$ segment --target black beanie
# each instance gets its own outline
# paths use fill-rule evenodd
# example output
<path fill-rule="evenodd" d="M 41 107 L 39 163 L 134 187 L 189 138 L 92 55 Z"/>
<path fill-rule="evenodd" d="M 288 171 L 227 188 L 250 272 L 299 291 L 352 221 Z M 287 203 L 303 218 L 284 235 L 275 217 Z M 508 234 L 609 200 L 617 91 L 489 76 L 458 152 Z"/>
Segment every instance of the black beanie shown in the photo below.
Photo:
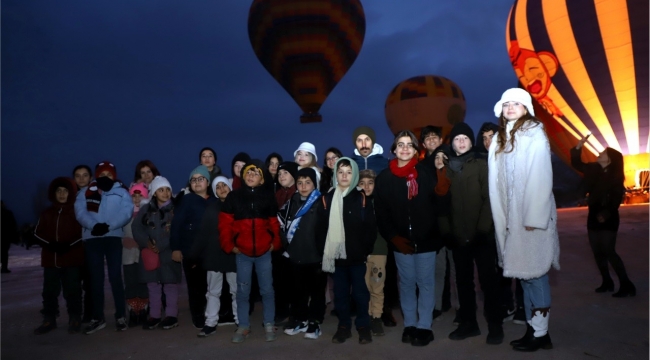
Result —
<path fill-rule="evenodd" d="M 303 168 L 299 170 L 298 171 L 295 178 L 294 178 L 297 183 L 299 177 L 309 177 L 314 185 L 314 188 L 317 188 L 318 186 L 316 173 L 314 169 L 309 167 L 307 168 Z"/>
<path fill-rule="evenodd" d="M 472 145 L 473 148 L 474 146 L 474 140 L 475 140 L 473 131 L 470 127 L 470 126 L 463 122 L 459 122 L 461 123 L 456 123 L 452 129 L 450 135 L 450 139 L 453 144 L 453 142 L 454 138 L 459 135 L 466 135 L 469 139 L 469 140 Z"/>
<path fill-rule="evenodd" d="M 199 163 L 201 163 L 201 157 L 203 152 L 207 150 L 207 151 L 211 151 L 215 160 L 215 165 L 217 162 L 217 155 L 215 150 L 210 147 L 205 147 L 201 149 L 199 153 Z"/>
<path fill-rule="evenodd" d="M 297 180 L 298 166 L 298 164 L 292 161 L 286 161 L 281 163 L 278 167 L 278 173 L 280 170 L 284 170 L 290 173 L 294 180 L 294 181 Z"/>
<path fill-rule="evenodd" d="M 235 163 L 239 161 L 246 163 L 247 163 L 251 160 L 250 156 L 247 153 L 243 152 L 239 152 L 241 153 L 236 154 L 232 160 L 231 165 L 231 171 L 233 170 L 234 166 Z M 238 176 L 239 178 L 240 174 L 234 174 L 233 172 L 233 176 Z"/>
<path fill-rule="evenodd" d="M 367 135 L 372 141 L 373 145 L 373 147 L 376 142 L 376 137 L 375 133 L 373 129 L 367 126 L 360 126 L 353 131 L 353 143 L 356 147 L 356 141 L 359 136 L 363 134 Z"/>

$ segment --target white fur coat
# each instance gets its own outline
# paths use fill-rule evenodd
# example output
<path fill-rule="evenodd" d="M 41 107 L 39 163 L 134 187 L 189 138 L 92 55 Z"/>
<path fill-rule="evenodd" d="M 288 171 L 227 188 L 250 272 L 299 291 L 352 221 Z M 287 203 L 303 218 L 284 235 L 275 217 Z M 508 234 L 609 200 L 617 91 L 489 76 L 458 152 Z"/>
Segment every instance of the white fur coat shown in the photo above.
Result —
<path fill-rule="evenodd" d="M 549 143 L 542 124 L 536 125 L 531 122 L 525 124 L 517 131 L 514 150 L 508 153 L 504 152 L 496 154 L 497 142 L 496 135 L 490 147 L 488 159 L 489 171 L 489 191 L 498 247 L 499 262 L 504 271 L 504 276 L 525 279 L 537 278 L 547 273 L 551 266 L 559 270 L 559 257 L 560 251 L 557 227 L 557 211 L 552 191 L 553 181 Z M 506 133 L 509 141 L 509 133 L 514 122 L 509 122 Z M 527 231 L 524 227 L 534 227 L 533 231 Z"/>

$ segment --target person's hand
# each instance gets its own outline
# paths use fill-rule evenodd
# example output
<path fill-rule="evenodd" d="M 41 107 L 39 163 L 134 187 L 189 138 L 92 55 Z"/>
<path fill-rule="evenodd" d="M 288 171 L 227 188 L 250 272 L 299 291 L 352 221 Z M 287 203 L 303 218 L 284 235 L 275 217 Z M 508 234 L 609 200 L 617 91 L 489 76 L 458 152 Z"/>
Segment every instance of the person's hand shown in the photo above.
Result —
<path fill-rule="evenodd" d="M 137 248 L 138 246 L 134 239 L 129 237 L 124 237 L 122 243 L 123 243 L 123 247 L 127 249 Z"/>
<path fill-rule="evenodd" d="M 533 227 L 525 226 L 525 230 L 528 231 L 532 231 L 536 229 Z"/>
<path fill-rule="evenodd" d="M 269 250 L 269 251 L 273 251 L 274 249 L 274 247 L 272 243 Z"/>
<path fill-rule="evenodd" d="M 241 253 L 240 252 L 240 250 L 236 247 L 235 246 L 232 250 L 232 253 L 237 254 Z"/>
<path fill-rule="evenodd" d="M 576 145 L 576 149 L 581 149 L 584 144 L 587 140 L 591 134 L 590 132 L 589 134 L 588 134 L 578 141 L 578 144 Z"/>
<path fill-rule="evenodd" d="M 147 247 L 155 253 L 158 254 L 159 252 L 159 250 L 155 244 L 155 241 L 149 240 L 147 244 Z M 181 256 L 181 260 L 182 260 L 182 254 Z M 178 251 L 179 253 L 181 252 L 179 251 Z M 179 263 L 180 261 L 180 260 L 178 261 Z M 176 261 L 175 259 L 174 261 Z"/>
<path fill-rule="evenodd" d="M 183 258 L 182 252 L 180 250 L 176 250 L 172 252 L 172 260 L 176 262 L 182 262 Z"/>
<path fill-rule="evenodd" d="M 109 232 L 109 225 L 105 223 L 97 223 L 93 228 L 91 232 L 92 237 L 93 236 L 102 236 Z"/>
<path fill-rule="evenodd" d="M 401 236 L 397 235 L 398 236 L 394 236 L 391 240 L 391 243 L 397 248 L 400 253 L 405 254 L 413 254 L 414 252 L 414 247 L 411 245 L 409 240 Z"/>

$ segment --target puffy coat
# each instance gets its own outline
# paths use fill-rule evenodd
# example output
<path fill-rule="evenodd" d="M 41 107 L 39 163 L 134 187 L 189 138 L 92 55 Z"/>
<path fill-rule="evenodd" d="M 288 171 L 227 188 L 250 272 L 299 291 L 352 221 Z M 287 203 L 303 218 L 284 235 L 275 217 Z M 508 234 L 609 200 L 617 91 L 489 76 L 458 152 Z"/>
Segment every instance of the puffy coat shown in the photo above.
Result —
<path fill-rule="evenodd" d="M 123 227 L 128 224 L 132 217 L 134 206 L 130 195 L 128 191 L 121 182 L 116 181 L 111 190 L 101 193 L 101 202 L 97 213 L 87 209 L 86 195 L 86 191 L 79 191 L 74 205 L 75 213 L 77 220 L 83 227 L 83 239 L 86 240 L 98 237 L 118 237 L 122 238 L 124 236 Z M 109 225 L 109 232 L 101 236 L 92 236 L 91 232 L 94 226 L 100 223 L 105 223 Z M 94 186 L 91 182 L 90 187 Z"/>
<path fill-rule="evenodd" d="M 205 210 L 201 224 L 192 248 L 190 252 L 190 256 L 195 259 L 200 259 L 200 264 L 204 270 L 218 272 L 236 272 L 236 258 L 234 254 L 228 254 L 224 252 L 220 245 L 219 230 L 218 231 L 220 209 L 224 205 L 220 200 L 209 204 Z"/>
<path fill-rule="evenodd" d="M 172 251 L 181 250 L 186 261 L 198 261 L 198 259 L 191 258 L 190 250 L 192 247 L 202 222 L 204 212 L 209 204 L 218 201 L 214 196 L 206 198 L 194 193 L 190 193 L 183 196 L 183 200 L 180 203 L 174 210 L 175 214 L 171 224 L 171 233 L 170 241 Z"/>

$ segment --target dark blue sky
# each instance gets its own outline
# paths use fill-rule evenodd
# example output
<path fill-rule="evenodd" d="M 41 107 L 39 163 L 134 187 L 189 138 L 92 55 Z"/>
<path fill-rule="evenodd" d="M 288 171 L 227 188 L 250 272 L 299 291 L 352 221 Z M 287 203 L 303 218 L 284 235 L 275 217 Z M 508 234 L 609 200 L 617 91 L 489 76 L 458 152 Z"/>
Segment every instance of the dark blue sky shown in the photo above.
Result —
<path fill-rule="evenodd" d="M 299 124 L 300 109 L 260 64 L 248 41 L 247 20 L 250 1 L 123 1 L 102 2 L 74 0 L 33 2 L 13 0 L 2 2 L 2 72 L 1 167 L 2 198 L 22 222 L 35 221 L 38 210 L 48 203 L 45 194 L 48 181 L 59 175 L 69 176 L 74 165 L 85 163 L 92 167 L 104 158 L 116 163 L 119 178 L 130 183 L 137 161 L 151 158 L 177 191 L 197 164 L 200 147 L 211 146 L 218 151 L 218 163 L 229 176 L 231 158 L 241 150 L 263 160 L 273 150 L 288 158 L 303 140 L 315 143 L 320 161 L 327 146 L 337 146 L 346 154 L 352 154 L 351 130 L 362 124 L 375 128 L 380 143 L 388 150 L 392 137 L 384 117 L 384 102 L 390 90 L 401 81 L 416 75 L 432 74 L 447 77 L 460 85 L 467 99 L 467 121 L 476 131 L 482 122 L 494 120 L 492 107 L 505 89 L 515 86 L 517 81 L 506 53 L 504 28 L 512 0 L 460 0 L 449 2 L 422 0 L 362 0 L 367 24 L 365 40 L 358 59 L 321 107 L 322 124 Z"/>

